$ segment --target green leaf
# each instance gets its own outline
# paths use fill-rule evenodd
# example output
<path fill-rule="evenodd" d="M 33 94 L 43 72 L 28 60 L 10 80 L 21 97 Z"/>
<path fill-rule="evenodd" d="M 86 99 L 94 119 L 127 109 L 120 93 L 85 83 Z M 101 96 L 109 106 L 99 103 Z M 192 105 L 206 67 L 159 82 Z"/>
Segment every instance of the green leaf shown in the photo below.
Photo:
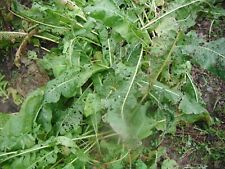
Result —
<path fill-rule="evenodd" d="M 6 30 L 8 23 L 15 32 L 0 32 L 0 50 L 3 51 L 3 56 L 7 56 L 11 49 L 19 46 L 18 40 L 34 29 L 38 31 L 30 38 L 29 43 L 41 48 L 36 54 L 28 51 L 28 57 L 38 62 L 40 66 L 48 72 L 51 79 L 43 90 L 39 89 L 26 99 L 19 113 L 10 117 L 0 114 L 0 164 L 2 168 L 76 168 L 112 168 L 116 169 L 132 167 L 141 169 L 152 168 L 177 168 L 176 162 L 169 159 L 162 161 L 167 155 L 166 150 L 160 146 L 162 140 L 167 133 L 174 133 L 179 122 L 193 123 L 199 120 L 208 122 L 212 121 L 209 114 L 205 108 L 191 77 L 191 64 L 197 64 L 210 71 L 224 77 L 224 38 L 209 42 L 198 37 L 196 33 L 186 31 L 195 29 L 196 19 L 199 15 L 209 15 L 212 22 L 211 28 L 215 28 L 217 21 L 223 14 L 224 10 L 211 6 L 218 2 L 211 0 L 206 2 L 195 0 L 136 0 L 132 1 L 124 0 L 56 0 L 62 4 L 52 1 L 32 1 L 31 6 L 27 7 L 16 0 L 11 2 L 10 14 L 3 9 L 0 27 Z M 10 92 L 7 88 L 7 83 L 0 73 L 0 96 L 8 96 Z M 49 53 L 41 59 L 44 50 Z M 12 47 L 9 42 L 13 42 Z"/>
<path fill-rule="evenodd" d="M 119 134 L 124 140 L 125 141 L 132 145 L 136 145 L 139 144 L 139 141 L 147 137 L 152 133 L 151 129 L 156 126 L 156 122 L 146 116 L 146 112 L 148 108 L 148 105 L 139 105 L 137 102 L 136 98 L 132 93 L 134 92 L 134 88 L 131 92 L 124 106 L 124 119 L 122 118 L 121 113 L 122 104 L 127 90 L 126 89 L 127 83 L 124 83 L 124 84 L 120 86 L 116 92 L 110 97 L 106 100 L 106 107 L 108 110 L 107 117 L 107 121 L 115 132 Z"/>
<path fill-rule="evenodd" d="M 135 24 L 130 21 L 124 14 L 115 4 L 115 3 L 109 0 L 98 0 L 100 1 L 96 1 L 94 5 L 90 6 L 88 6 L 85 10 L 87 14 L 91 14 L 89 15 L 105 25 L 112 28 L 112 30 L 118 33 L 125 39 L 129 42 L 132 42 L 141 41 L 145 43 L 145 40 L 147 36 L 147 34 L 145 38 L 143 31 L 142 31 L 135 26 Z"/>
<path fill-rule="evenodd" d="M 59 76 L 68 69 L 68 66 L 69 68 L 66 58 L 65 60 L 65 56 L 61 55 L 56 55 L 58 54 L 52 51 L 51 53 L 46 55 L 42 60 L 38 60 L 39 65 L 43 68 L 48 71 L 53 71 L 54 76 L 57 77 Z"/>
<path fill-rule="evenodd" d="M 225 39 L 223 38 L 216 40 L 217 41 L 206 42 L 202 40 L 200 41 L 196 35 L 192 35 L 191 40 L 189 39 L 187 39 L 187 45 L 183 46 L 182 50 L 184 54 L 191 56 L 192 62 L 196 63 L 202 67 L 204 69 L 206 69 L 210 71 L 224 79 L 225 79 L 224 73 L 225 61 L 225 48 L 224 50 Z"/>
<path fill-rule="evenodd" d="M 6 113 L 3 112 L 2 114 L 0 111 L 0 130 L 2 130 L 2 129 L 9 119 L 13 116 L 14 116 L 14 115 Z"/>
<path fill-rule="evenodd" d="M 176 111 L 176 107 L 178 106 L 180 111 L 181 111 L 181 115 L 172 115 L 176 117 L 176 122 L 180 120 L 184 121 L 188 123 L 192 123 L 201 120 L 203 120 L 209 124 L 213 122 L 212 121 L 208 112 L 203 106 L 202 104 L 197 102 L 195 97 L 191 98 L 186 91 L 183 95 L 179 90 L 169 88 L 169 87 L 161 83 L 157 82 L 154 86 L 153 84 L 154 89 L 153 93 L 156 97 L 157 99 L 161 101 L 159 104 L 164 103 L 165 107 L 159 107 L 157 114 L 154 118 L 158 120 L 159 121 L 163 120 L 165 122 L 161 123 L 160 122 L 157 126 L 158 129 L 165 129 L 170 130 L 167 128 L 165 118 L 162 112 L 168 112 L 165 114 L 169 115 L 167 114 L 172 111 L 172 112 Z M 174 105 L 178 105 L 173 108 L 172 106 L 169 107 L 165 105 L 167 104 Z M 173 124 L 171 125 L 177 124 L 172 121 L 169 122 Z M 171 128 L 173 131 L 173 126 L 172 128 Z"/>
<path fill-rule="evenodd" d="M 122 145 L 120 144 L 113 144 L 115 143 L 109 140 L 103 140 L 100 142 L 100 146 L 103 154 L 104 152 L 105 156 L 103 156 L 103 160 L 106 162 L 111 161 L 113 159 L 115 159 L 122 154 L 126 154 L 125 153 L 122 149 Z M 120 162 L 115 166 L 120 166 L 121 164 L 121 162 Z"/>
<path fill-rule="evenodd" d="M 76 111 L 76 107 L 74 108 L 69 108 L 63 111 L 59 111 L 59 109 L 55 114 L 55 123 L 53 123 L 53 126 L 56 132 L 56 135 L 76 134 L 77 134 L 80 124 L 82 120 L 82 115 L 77 109 Z"/>
<path fill-rule="evenodd" d="M 146 164 L 141 160 L 137 160 L 136 165 L 136 169 L 147 169 L 148 168 Z"/>
<path fill-rule="evenodd" d="M 45 104 L 46 103 L 55 103 L 59 101 L 61 95 L 67 98 L 69 98 L 75 96 L 79 88 L 84 85 L 91 76 L 95 73 L 101 70 L 104 70 L 104 68 L 100 67 L 86 67 L 88 68 L 84 68 L 80 71 L 74 70 L 73 69 L 69 71 L 65 72 L 61 75 L 55 79 L 49 82 L 48 83 L 46 87 L 44 99 Z"/>
<path fill-rule="evenodd" d="M 7 148 L 9 149 L 13 147 L 21 147 L 28 146 L 28 147 L 33 145 L 35 141 L 33 137 L 27 133 L 31 133 L 35 123 L 37 117 L 39 112 L 40 112 L 42 105 L 43 97 L 44 93 L 43 90 L 39 89 L 29 95 L 22 105 L 20 112 L 16 115 L 11 117 L 6 123 L 3 128 L 0 132 L 0 149 L 2 150 Z"/>
<path fill-rule="evenodd" d="M 207 110 L 200 105 L 200 104 L 195 101 L 191 100 L 186 96 L 185 95 L 182 99 L 181 103 L 180 103 L 179 107 L 182 111 L 183 112 L 187 114 L 199 114 L 207 112 Z"/>
<path fill-rule="evenodd" d="M 57 142 L 61 145 L 68 147 L 75 147 L 76 146 L 73 140 L 67 137 L 62 136 L 58 136 L 60 137 L 57 137 Z"/>
<path fill-rule="evenodd" d="M 47 104 L 46 105 L 45 104 L 39 114 L 38 119 L 38 124 L 41 124 L 44 129 L 47 133 L 51 131 L 52 129 L 52 115 L 53 117 L 51 106 Z"/>
<path fill-rule="evenodd" d="M 73 164 L 70 163 L 68 164 L 64 167 L 62 168 L 65 169 L 75 169 L 73 165 Z"/>
<path fill-rule="evenodd" d="M 170 32 L 171 34 L 171 31 L 177 31 L 179 27 L 179 26 L 176 20 L 174 19 L 176 18 L 170 17 L 167 18 L 162 20 L 161 21 L 158 25 L 155 30 L 158 36 L 160 37 L 164 35 L 164 36 L 166 35 L 167 37 Z"/>
<path fill-rule="evenodd" d="M 196 24 L 196 20 L 198 12 L 202 10 L 202 6 L 201 6 L 197 3 L 195 3 L 185 8 L 178 10 L 175 11 L 173 15 L 179 23 L 179 28 L 184 31 L 185 31 L 189 28 L 195 25 Z M 186 0 L 175 0 L 168 4 L 167 10 L 169 11 L 178 8 L 180 6 L 185 5 L 183 4 L 190 2 Z"/>
<path fill-rule="evenodd" d="M 183 114 L 179 117 L 178 116 L 177 120 L 181 120 L 185 121 L 189 123 L 193 123 L 200 120 L 204 121 L 210 125 L 211 123 L 212 125 L 212 120 L 207 110 L 199 103 L 198 104 L 195 100 L 188 98 L 190 97 L 184 96 L 183 97 L 179 105 L 179 108 Z"/>
<path fill-rule="evenodd" d="M 168 55 L 167 54 L 171 48 L 176 38 L 179 27 L 178 23 L 174 17 L 168 17 L 164 19 L 163 19 L 156 25 L 155 29 L 154 29 L 157 35 L 158 36 L 153 37 L 152 39 L 152 43 L 151 52 L 153 57 L 152 57 L 151 61 L 153 66 L 154 66 L 154 70 L 158 70 L 161 65 L 165 59 L 162 56 Z M 161 57 L 159 57 L 160 55 Z"/>
<path fill-rule="evenodd" d="M 95 94 L 90 93 L 90 95 L 89 93 L 86 99 L 84 110 L 84 115 L 87 117 L 93 114 L 96 114 L 100 109 L 101 111 L 101 101 L 99 97 Z"/>
<path fill-rule="evenodd" d="M 155 82 L 157 83 L 154 86 L 153 84 L 154 89 L 154 93 L 159 97 L 161 101 L 166 102 L 170 102 L 174 104 L 178 103 L 178 102 L 181 98 L 183 94 L 178 90 L 170 88 L 170 87 L 166 85 L 159 82 Z"/>
<path fill-rule="evenodd" d="M 167 159 L 168 160 L 164 160 L 162 164 L 161 169 L 178 169 L 179 168 L 178 165 L 175 160 Z"/>
<path fill-rule="evenodd" d="M 18 115 L 14 116 L 7 122 L 2 131 L 2 134 L 3 132 L 5 136 L 9 135 L 10 136 L 17 136 L 31 131 L 33 127 L 34 122 L 42 106 L 43 97 L 44 93 L 43 90 L 39 89 L 29 95 L 22 105 L 21 109 Z"/>

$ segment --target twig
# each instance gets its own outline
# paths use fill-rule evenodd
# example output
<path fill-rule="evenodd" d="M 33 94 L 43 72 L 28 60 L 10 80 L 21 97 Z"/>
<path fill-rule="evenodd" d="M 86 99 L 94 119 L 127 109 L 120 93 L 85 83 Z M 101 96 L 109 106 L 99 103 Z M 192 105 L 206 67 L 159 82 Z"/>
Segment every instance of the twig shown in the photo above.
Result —
<path fill-rule="evenodd" d="M 211 37 L 212 29 L 215 19 L 214 21 L 213 19 L 210 25 L 209 32 L 209 39 Z"/>
<path fill-rule="evenodd" d="M 33 35 L 37 33 L 37 32 L 35 29 L 33 30 L 26 35 L 26 36 L 21 43 L 17 51 L 15 56 L 15 60 L 14 61 L 16 66 L 19 67 L 21 66 L 20 61 L 22 55 L 26 47 L 28 42 Z"/>

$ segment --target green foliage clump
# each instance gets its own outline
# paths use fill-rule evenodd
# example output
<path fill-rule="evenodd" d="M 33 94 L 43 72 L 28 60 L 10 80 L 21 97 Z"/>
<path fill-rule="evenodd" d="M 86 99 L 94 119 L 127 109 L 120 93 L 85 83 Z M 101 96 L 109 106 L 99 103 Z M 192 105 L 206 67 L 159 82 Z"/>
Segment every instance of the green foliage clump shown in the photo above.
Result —
<path fill-rule="evenodd" d="M 177 123 L 191 123 L 201 120 L 208 124 L 212 122 L 191 76 L 191 70 L 192 64 L 198 64 L 204 68 L 215 72 L 223 73 L 225 51 L 223 47 L 224 39 L 211 42 L 206 42 L 190 30 L 195 23 L 198 13 L 205 9 L 210 10 L 214 2 L 199 0 L 191 1 L 187 0 L 157 1 L 128 1 L 94 0 L 90 1 L 78 0 L 68 1 L 33 1 L 31 8 L 27 8 L 16 1 L 11 2 L 11 10 L 16 16 L 27 22 L 27 31 L 34 29 L 38 30 L 32 39 L 50 41 L 58 44 L 57 48 L 53 48 L 41 59 L 34 58 L 41 67 L 47 71 L 52 78 L 45 87 L 38 89 L 29 95 L 22 106 L 19 114 L 8 119 L 6 123 L 0 130 L 0 165 L 4 168 L 63 168 L 67 169 L 91 167 L 102 168 L 156 168 L 158 162 L 165 151 L 159 146 L 167 133 L 175 133 Z M 176 168 L 178 164 L 173 160 L 165 159 L 161 168 Z M 3 38 L 8 33 L 1 34 Z M 222 60 L 219 66 L 217 60 Z M 18 30 L 23 27 L 22 22 Z M 141 159 L 144 155 L 147 160 Z"/>

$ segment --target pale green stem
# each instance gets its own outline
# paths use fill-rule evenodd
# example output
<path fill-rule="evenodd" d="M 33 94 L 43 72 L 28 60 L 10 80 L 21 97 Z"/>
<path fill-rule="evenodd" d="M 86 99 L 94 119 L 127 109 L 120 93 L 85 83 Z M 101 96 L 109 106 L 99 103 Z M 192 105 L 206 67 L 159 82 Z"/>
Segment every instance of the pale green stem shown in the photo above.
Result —
<path fill-rule="evenodd" d="M 110 40 L 108 38 L 107 43 L 108 41 L 109 54 L 110 67 L 112 67 L 112 54 L 111 49 Z"/>
<path fill-rule="evenodd" d="M 5 35 L 5 37 L 10 36 L 8 37 L 12 36 L 12 38 L 18 38 L 22 37 L 21 38 L 26 36 L 29 34 L 25 32 L 18 32 L 4 31 L 0 31 L 0 39 L 4 38 Z M 45 40 L 50 41 L 56 43 L 60 43 L 56 41 L 47 37 L 46 37 L 39 35 L 33 35 L 34 37 Z"/>
<path fill-rule="evenodd" d="M 49 24 L 44 23 L 40 21 L 34 20 L 34 19 L 23 16 L 22 16 L 11 10 L 9 10 L 12 14 L 22 19 L 26 20 L 39 24 L 50 27 L 55 28 L 66 29 L 70 29 L 66 27 L 57 26 Z"/>
<path fill-rule="evenodd" d="M 195 3 L 202 1 L 200 0 L 197 0 L 193 1 L 189 3 L 187 3 L 176 8 L 175 8 L 172 10 L 166 13 L 155 19 L 154 19 L 141 28 L 142 29 L 146 29 L 150 26 L 158 21 L 174 12 L 176 12 L 178 10 L 191 5 Z"/>
<path fill-rule="evenodd" d="M 190 81 L 194 91 L 197 104 L 199 102 L 198 97 L 197 89 L 189 73 L 186 73 L 187 76 L 189 80 Z"/>
<path fill-rule="evenodd" d="M 137 74 L 138 70 L 140 66 L 143 55 L 143 47 L 142 47 L 138 62 L 136 66 L 136 68 L 133 76 L 131 80 L 131 82 L 128 88 L 128 90 L 123 101 L 121 108 L 121 117 L 123 121 L 124 119 L 124 107 L 127 100 L 132 87 Z"/>
<path fill-rule="evenodd" d="M 178 32 L 176 39 L 175 39 L 173 44 L 165 60 L 160 68 L 158 72 L 154 78 L 153 82 L 157 81 L 157 80 L 159 76 L 162 72 L 165 67 L 168 63 L 170 59 L 175 47 L 176 47 L 176 44 L 179 38 L 180 33 Z"/>

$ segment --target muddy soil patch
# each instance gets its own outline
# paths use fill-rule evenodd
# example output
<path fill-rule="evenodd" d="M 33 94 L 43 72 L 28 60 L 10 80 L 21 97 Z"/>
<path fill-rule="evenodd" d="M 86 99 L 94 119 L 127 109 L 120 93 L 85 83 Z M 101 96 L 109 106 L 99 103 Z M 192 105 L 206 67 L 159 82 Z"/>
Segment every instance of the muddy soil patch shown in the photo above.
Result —
<path fill-rule="evenodd" d="M 40 87 L 44 86 L 49 80 L 49 78 L 47 74 L 39 68 L 35 61 L 30 60 L 26 57 L 22 58 L 21 62 L 22 62 L 21 68 L 17 68 L 14 63 L 14 61 L 16 49 L 11 48 L 7 51 L 1 51 L 2 55 L 1 59 L 0 60 L 0 71 L 5 77 L 5 78 L 8 82 L 8 87 L 10 87 L 16 90 L 21 97 L 24 98 L 31 92 Z M 0 98 L 0 112 L 7 112 L 11 113 L 18 112 L 20 108 L 20 106 L 16 105 L 13 100 L 11 96 L 9 96 L 9 99 L 5 101 L 4 102 L 2 98 Z"/>

